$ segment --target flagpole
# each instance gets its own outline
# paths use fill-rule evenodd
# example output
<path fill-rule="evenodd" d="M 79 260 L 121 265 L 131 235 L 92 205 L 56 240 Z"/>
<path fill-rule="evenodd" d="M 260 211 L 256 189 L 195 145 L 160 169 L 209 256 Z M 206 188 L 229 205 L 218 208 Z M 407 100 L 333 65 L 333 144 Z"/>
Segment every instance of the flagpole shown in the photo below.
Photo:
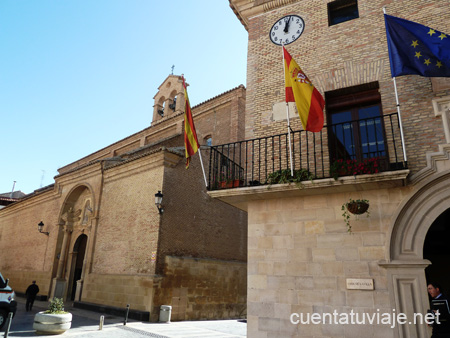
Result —
<path fill-rule="evenodd" d="M 289 106 L 287 101 L 286 103 L 286 112 L 287 116 L 288 132 L 289 151 L 290 157 L 290 164 L 291 174 L 292 178 L 294 176 L 293 169 L 293 162 L 291 144 L 291 135 L 290 131 L 291 131 L 290 125 L 289 112 Z M 284 47 L 284 43 L 282 41 L 281 46 L 282 44 L 283 63 L 283 73 L 285 76 L 285 80 L 286 78 L 286 76 L 285 71 L 286 73 L 285 66 L 285 61 L 283 47 Z M 285 81 L 285 89 L 286 87 L 286 80 Z"/>
<path fill-rule="evenodd" d="M 396 82 L 396 77 L 392 77 L 393 79 L 394 87 L 396 102 L 397 110 L 398 114 L 400 131 L 404 161 L 407 166 L 407 158 L 405 144 L 403 129 L 399 100 Z M 383 13 L 386 14 L 386 9 L 387 8 L 383 7 Z"/>
<path fill-rule="evenodd" d="M 199 146 L 198 151 L 200 160 L 203 174 L 205 182 L 205 185 L 207 189 L 208 185 L 206 177 L 203 163 L 201 153 L 200 148 Z"/>
<path fill-rule="evenodd" d="M 185 147 L 186 155 L 188 152 L 186 142 L 186 128 L 187 120 L 186 116 L 188 108 L 189 108 L 190 113 L 192 121 L 192 125 L 193 123 L 193 119 L 192 112 L 190 108 L 190 103 L 188 97 L 186 85 L 184 77 L 184 74 L 181 75 L 182 78 L 184 91 L 185 99 L 185 113 L 184 111 L 185 117 Z M 207 189 L 208 185 L 205 172 L 203 163 L 200 149 L 201 147 L 198 143 L 196 132 L 194 127 L 193 132 L 195 136 L 195 141 L 196 143 L 201 165 L 206 187 Z M 191 156 L 195 155 L 195 151 L 193 155 L 189 154 Z"/>
<path fill-rule="evenodd" d="M 396 82 L 396 78 L 394 77 L 393 76 L 394 90 L 395 90 L 396 102 L 397 109 L 399 120 L 399 124 L 401 137 L 403 153 L 405 164 L 407 164 L 407 158 L 406 153 L 404 136 L 403 131 L 402 121 L 400 107 L 398 95 Z"/>

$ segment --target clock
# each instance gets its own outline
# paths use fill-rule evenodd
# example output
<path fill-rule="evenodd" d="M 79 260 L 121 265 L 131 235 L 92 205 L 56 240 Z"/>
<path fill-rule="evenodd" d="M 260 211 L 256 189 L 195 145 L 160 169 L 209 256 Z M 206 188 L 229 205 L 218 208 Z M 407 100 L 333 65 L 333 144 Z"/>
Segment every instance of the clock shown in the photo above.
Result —
<path fill-rule="evenodd" d="M 273 25 L 270 31 L 269 35 L 272 42 L 277 45 L 287 45 L 295 41 L 300 37 L 303 32 L 304 28 L 304 21 L 300 16 L 296 15 L 287 15 L 277 20 Z"/>

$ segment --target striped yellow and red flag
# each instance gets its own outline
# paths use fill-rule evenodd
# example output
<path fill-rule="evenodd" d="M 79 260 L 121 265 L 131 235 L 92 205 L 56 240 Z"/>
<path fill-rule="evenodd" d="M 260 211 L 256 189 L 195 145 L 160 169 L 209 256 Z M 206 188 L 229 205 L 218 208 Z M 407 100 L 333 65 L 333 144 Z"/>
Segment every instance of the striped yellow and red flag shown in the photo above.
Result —
<path fill-rule="evenodd" d="M 323 128 L 324 120 L 323 114 L 324 104 L 324 100 L 320 92 L 316 89 L 308 78 L 295 61 L 283 46 L 285 75 L 286 102 L 295 102 L 303 128 L 306 130 L 314 132 L 318 132 Z"/>
<path fill-rule="evenodd" d="M 199 150 L 199 145 L 195 128 L 193 119 L 190 105 L 185 81 L 184 76 L 182 76 L 184 90 L 185 100 L 184 128 L 185 130 L 184 137 L 185 147 L 186 165 L 186 169 L 188 169 L 190 161 L 191 156 L 192 156 Z"/>

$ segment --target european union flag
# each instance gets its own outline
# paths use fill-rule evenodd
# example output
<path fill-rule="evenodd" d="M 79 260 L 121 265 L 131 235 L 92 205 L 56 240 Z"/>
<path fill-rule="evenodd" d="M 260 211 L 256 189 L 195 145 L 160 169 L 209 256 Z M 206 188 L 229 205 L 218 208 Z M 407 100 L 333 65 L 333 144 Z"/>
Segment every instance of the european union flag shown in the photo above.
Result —
<path fill-rule="evenodd" d="M 413 74 L 429 77 L 450 77 L 450 36 L 438 31 L 411 21 L 391 16 L 384 14 L 385 19 L 386 31 L 392 77 Z"/>

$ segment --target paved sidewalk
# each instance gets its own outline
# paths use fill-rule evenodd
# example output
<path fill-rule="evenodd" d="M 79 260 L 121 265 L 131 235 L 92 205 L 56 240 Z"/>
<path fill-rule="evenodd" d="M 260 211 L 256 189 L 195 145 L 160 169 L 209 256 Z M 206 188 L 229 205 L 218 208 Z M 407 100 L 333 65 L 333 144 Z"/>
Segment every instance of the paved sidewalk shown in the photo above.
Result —
<path fill-rule="evenodd" d="M 190 321 L 163 323 L 159 323 L 141 322 L 133 320 L 129 320 L 126 326 L 123 325 L 124 318 L 105 314 L 103 330 L 99 330 L 100 313 L 74 308 L 67 303 L 64 310 L 71 312 L 73 316 L 72 324 L 72 328 L 61 336 L 77 336 L 85 338 L 137 338 L 144 337 L 167 338 L 241 338 L 246 337 L 246 331 L 247 325 L 244 321 L 230 320 Z M 25 312 L 25 299 L 18 297 L 18 309 L 15 317 L 13 320 L 8 337 L 38 337 L 32 327 L 35 312 L 46 310 L 48 306 L 48 302 L 36 301 L 31 312 Z M 56 337 L 51 335 L 39 335 L 39 337 Z M 0 332 L 0 337 L 4 336 Z"/>

